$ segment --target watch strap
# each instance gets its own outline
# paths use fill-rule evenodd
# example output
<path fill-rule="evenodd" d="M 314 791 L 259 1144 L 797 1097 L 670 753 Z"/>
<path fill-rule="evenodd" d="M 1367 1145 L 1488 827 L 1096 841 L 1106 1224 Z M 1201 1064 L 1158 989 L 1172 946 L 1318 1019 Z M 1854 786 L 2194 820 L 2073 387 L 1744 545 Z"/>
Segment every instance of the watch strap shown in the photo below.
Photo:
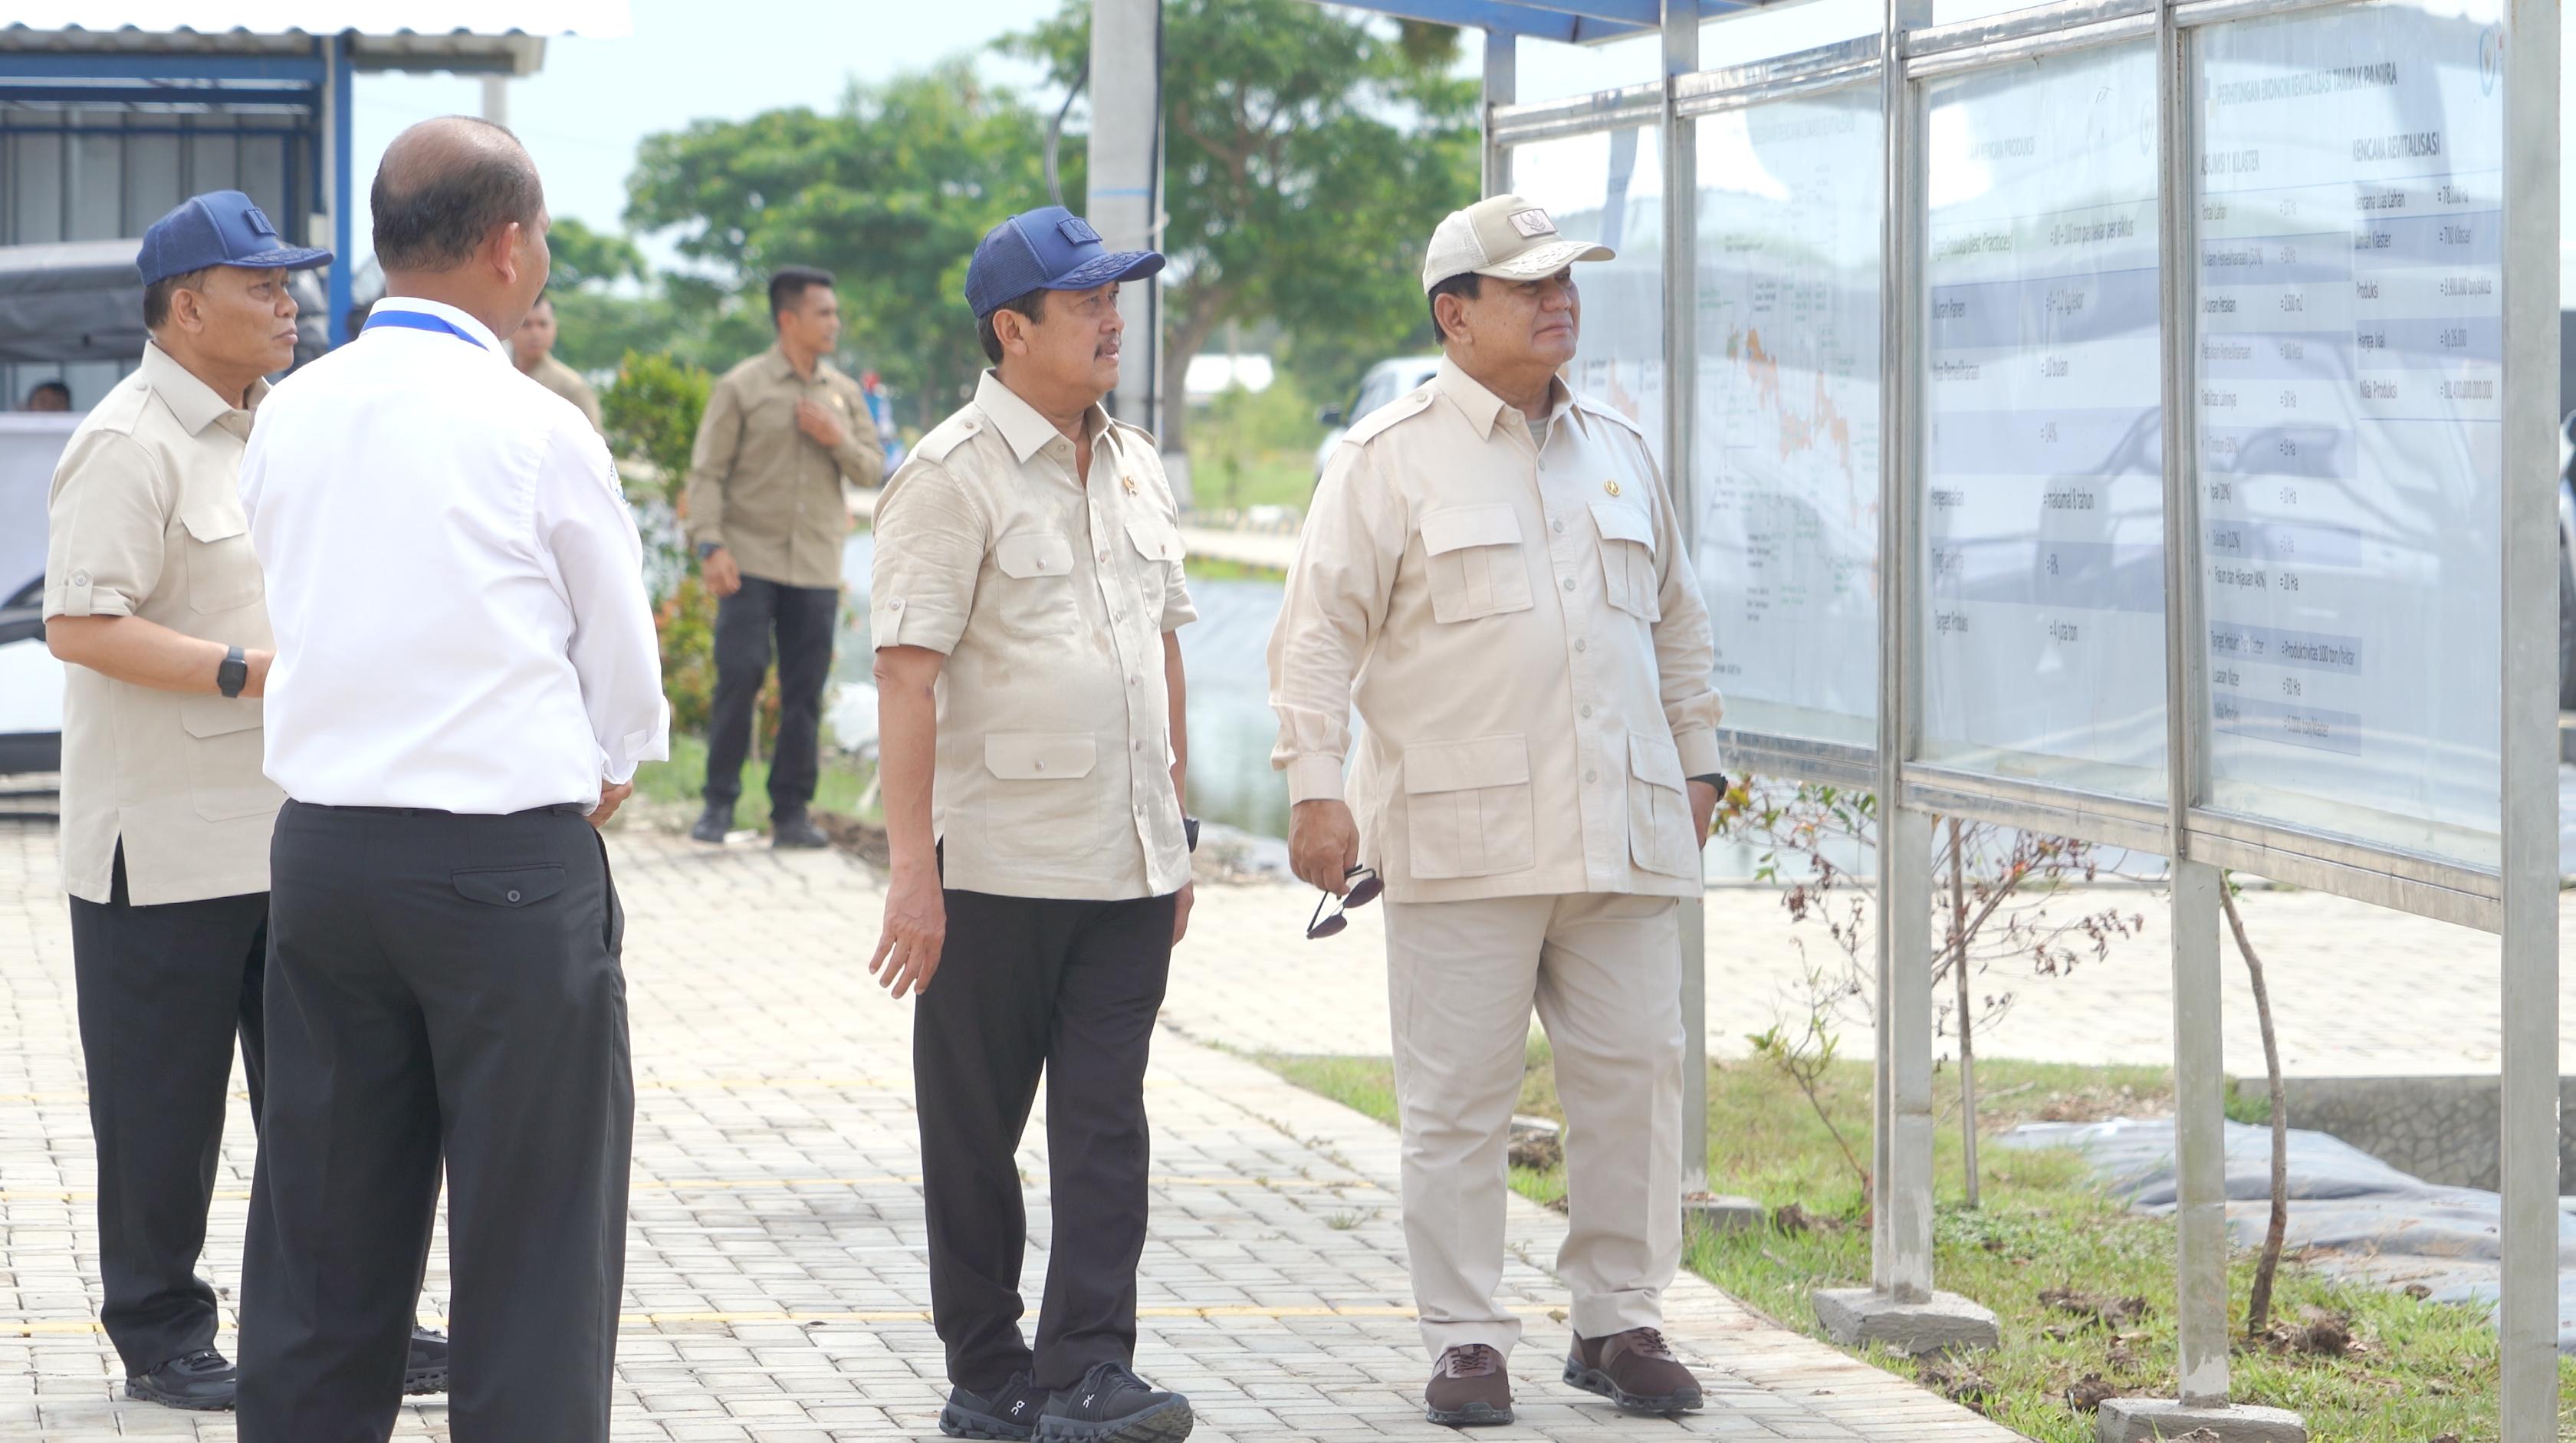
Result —
<path fill-rule="evenodd" d="M 217 678 L 219 691 L 225 698 L 239 698 L 248 680 L 245 650 L 239 645 L 228 646 L 226 655 L 219 665 Z"/>

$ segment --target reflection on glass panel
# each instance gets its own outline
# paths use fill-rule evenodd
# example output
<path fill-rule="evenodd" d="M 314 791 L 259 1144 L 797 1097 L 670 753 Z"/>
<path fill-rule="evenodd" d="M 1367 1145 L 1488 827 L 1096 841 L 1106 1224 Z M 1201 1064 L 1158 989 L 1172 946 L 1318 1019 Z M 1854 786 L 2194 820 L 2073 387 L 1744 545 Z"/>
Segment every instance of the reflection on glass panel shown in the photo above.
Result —
<path fill-rule="evenodd" d="M 1731 727 L 1866 746 L 1876 739 L 1880 348 L 1881 107 L 1875 83 L 1816 97 L 1715 114 L 1698 121 L 1698 387 L 1694 499 L 1699 509 L 1697 563 L 1716 639 L 1716 676 Z"/>
<path fill-rule="evenodd" d="M 2211 802 L 2220 808 L 2490 866 L 2498 862 L 2501 449 L 2501 9 L 2489 0 L 2435 15 L 2408 5 L 2376 5 L 2220 26 L 2201 33 L 2197 457 L 2209 663 Z"/>
<path fill-rule="evenodd" d="M 1513 191 L 1547 210 L 1564 238 L 1596 240 L 1617 252 L 1616 260 L 1579 264 L 1575 271 L 1582 307 L 1577 357 L 1568 376 L 1571 385 L 1611 405 L 1639 423 L 1660 463 L 1664 441 L 1663 288 L 1661 271 L 1662 171 L 1659 138 L 1651 127 L 1529 143 L 1512 148 Z"/>
<path fill-rule="evenodd" d="M 2055 57 L 1928 86 L 1924 493 L 1921 499 L 1925 756 L 1954 765 L 2096 791 L 2159 799 L 2165 794 L 2165 701 L 2155 75 L 2152 48 L 2145 44 Z"/>

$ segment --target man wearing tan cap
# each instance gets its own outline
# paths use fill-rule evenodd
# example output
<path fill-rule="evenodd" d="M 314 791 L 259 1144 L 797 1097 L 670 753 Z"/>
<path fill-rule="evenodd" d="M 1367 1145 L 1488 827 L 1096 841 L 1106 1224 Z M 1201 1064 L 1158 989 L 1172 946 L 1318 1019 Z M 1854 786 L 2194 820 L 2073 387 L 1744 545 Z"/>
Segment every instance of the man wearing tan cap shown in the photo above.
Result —
<path fill-rule="evenodd" d="M 1682 1047 L 1677 901 L 1702 889 L 1699 850 L 1720 789 L 1711 631 L 1657 466 L 1638 428 L 1600 402 L 1571 394 L 1557 373 L 1576 355 L 1580 308 L 1573 263 L 1611 258 L 1608 247 L 1561 238 L 1545 210 L 1508 194 L 1449 215 L 1432 237 L 1423 278 L 1445 358 L 1435 378 L 1354 427 L 1328 460 L 1292 566 L 1268 657 L 1279 738 L 1272 762 L 1289 774 L 1292 864 L 1301 878 L 1338 895 L 1373 874 L 1383 882 L 1408 1255 L 1433 1374 L 1425 1395 L 1430 1421 L 1459 1426 L 1513 1421 L 1505 1358 L 1521 1323 L 1493 1301 L 1504 1259 L 1507 1136 L 1533 1003 L 1553 1046 L 1568 1132 L 1571 1227 L 1557 1269 L 1571 1287 L 1573 1340 L 1564 1379 L 1635 1411 L 1667 1413 L 1701 1406 L 1701 1388 L 1660 1337 L 1661 1297 L 1680 1261 Z M 1366 725 L 1346 795 L 1344 776 L 1352 708 Z"/>

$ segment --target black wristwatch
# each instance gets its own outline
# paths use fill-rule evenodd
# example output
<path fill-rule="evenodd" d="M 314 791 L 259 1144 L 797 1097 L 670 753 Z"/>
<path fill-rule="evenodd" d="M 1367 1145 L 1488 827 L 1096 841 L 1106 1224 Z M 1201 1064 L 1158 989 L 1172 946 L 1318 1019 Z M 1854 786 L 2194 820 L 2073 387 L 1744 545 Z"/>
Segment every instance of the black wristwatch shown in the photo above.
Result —
<path fill-rule="evenodd" d="M 1711 786 L 1722 796 L 1727 792 L 1729 784 L 1727 778 L 1722 774 L 1711 774 L 1688 777 L 1688 781 L 1705 783 Z"/>
<path fill-rule="evenodd" d="M 1189 852 L 1194 854 L 1198 847 L 1201 829 L 1199 819 L 1185 815 L 1184 820 L 1186 845 Z"/>
<path fill-rule="evenodd" d="M 699 542 L 695 548 L 697 557 L 702 561 L 706 560 L 719 550 L 723 549 L 723 542 Z"/>
<path fill-rule="evenodd" d="M 229 647 L 225 657 L 219 666 L 217 679 L 220 693 L 227 698 L 239 698 L 249 678 L 243 647 L 236 645 Z"/>

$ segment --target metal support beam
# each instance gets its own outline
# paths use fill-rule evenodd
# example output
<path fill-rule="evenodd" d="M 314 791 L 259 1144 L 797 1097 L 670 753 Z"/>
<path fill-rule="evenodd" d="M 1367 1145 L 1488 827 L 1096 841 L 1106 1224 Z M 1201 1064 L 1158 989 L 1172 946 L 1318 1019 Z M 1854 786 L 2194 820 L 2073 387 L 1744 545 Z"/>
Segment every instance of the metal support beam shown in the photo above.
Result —
<path fill-rule="evenodd" d="M 2499 1432 L 2505 1443 L 2543 1443 L 2558 1437 L 2557 1299 L 2559 1144 L 2558 771 L 2555 745 L 2557 579 L 2555 429 L 2560 363 L 2556 265 L 2560 242 L 2560 13 L 2557 0 L 2507 0 L 2503 87 L 2503 537 L 2501 769 L 2503 867 L 2500 1332 L 2502 1379 Z"/>
<path fill-rule="evenodd" d="M 1092 112 L 1086 215 L 1112 250 L 1160 248 L 1162 188 L 1161 86 L 1162 24 L 1160 0 L 1094 0 L 1088 93 Z M 1159 280 L 1122 287 L 1119 307 L 1126 324 L 1125 360 L 1109 408 L 1120 419 L 1160 434 L 1163 429 L 1162 402 L 1181 403 L 1181 398 L 1162 396 L 1163 343 Z M 1177 499 L 1185 509 L 1192 501 L 1186 463 L 1168 452 L 1164 458 Z"/>
<path fill-rule="evenodd" d="M 1695 559 L 1697 505 L 1692 472 L 1695 442 L 1697 359 L 1697 211 L 1696 121 L 1675 120 L 1671 106 L 1671 81 L 1699 70 L 1700 0 L 1662 0 L 1662 53 L 1665 99 L 1660 128 L 1663 139 L 1663 351 L 1665 366 L 1665 475 L 1679 523 L 1683 557 Z M 1681 1004 L 1686 1036 L 1683 1098 L 1685 1194 L 1708 1191 L 1705 898 L 1692 898 L 1682 909 Z"/>
<path fill-rule="evenodd" d="M 328 269 L 328 333 L 334 346 L 349 341 L 348 317 L 353 301 L 354 248 L 353 127 L 353 94 L 352 71 L 346 37 L 333 37 L 321 42 L 330 72 L 323 129 L 329 184 L 324 206 L 330 221 L 334 258 Z"/>
<path fill-rule="evenodd" d="M 1495 141 L 1494 112 L 1517 102 L 1517 59 L 1516 36 L 1510 31 L 1488 30 L 1484 33 L 1482 131 L 1483 136 L 1482 193 L 1488 196 L 1509 192 L 1512 187 L 1512 168 L 1509 148 Z"/>
<path fill-rule="evenodd" d="M 487 74 L 481 78 L 481 118 L 492 124 L 505 127 L 509 125 L 509 111 L 510 77 L 500 74 Z"/>
<path fill-rule="evenodd" d="M 159 81 L 167 88 L 191 86 L 232 86 L 312 89 L 327 80 L 327 66 L 320 56 L 288 54 L 254 55 L 0 50 L 0 78 L 61 82 L 81 80 L 120 82 Z"/>
<path fill-rule="evenodd" d="M 1652 33 L 1656 30 L 1656 0 L 1633 4 L 1625 0 L 1581 0 L 1580 10 L 1570 2 L 1523 3 L 1519 0 L 1346 0 L 1354 8 L 1392 16 L 1568 43 L 1584 43 Z M 1645 17 L 1641 21 L 1616 18 L 1633 10 Z"/>

